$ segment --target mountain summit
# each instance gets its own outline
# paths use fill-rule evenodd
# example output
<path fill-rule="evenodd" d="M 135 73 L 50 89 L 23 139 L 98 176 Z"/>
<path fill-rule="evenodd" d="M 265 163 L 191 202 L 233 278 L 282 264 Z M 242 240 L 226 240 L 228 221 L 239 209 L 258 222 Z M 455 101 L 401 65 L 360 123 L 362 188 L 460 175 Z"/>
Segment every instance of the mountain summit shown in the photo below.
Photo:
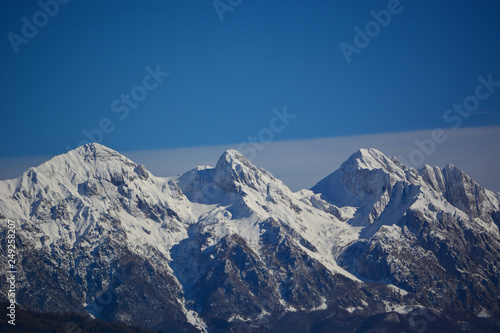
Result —
<path fill-rule="evenodd" d="M 417 317 L 428 325 L 457 331 L 461 327 L 494 327 L 500 314 L 498 277 L 500 273 L 500 194 L 481 187 L 457 167 L 412 169 L 374 149 L 359 149 L 337 170 L 310 189 L 293 192 L 270 172 L 257 167 L 236 150 L 226 150 L 214 167 L 197 167 L 177 177 L 165 178 L 154 176 L 143 166 L 104 146 L 95 143 L 86 145 L 52 159 L 15 179 L 0 181 L 0 218 L 16 221 L 18 230 L 18 286 L 17 303 L 32 310 L 79 312 L 105 320 L 144 326 L 154 330 L 189 332 L 255 331 L 318 332 L 365 330 L 369 327 L 390 327 L 394 330 L 410 330 Z M 7 282 L 1 281 L 0 298 L 6 300 Z M 5 241 L 6 223 L 1 223 L 0 233 Z M 1 251 L 0 257 L 7 262 L 6 251 Z"/>

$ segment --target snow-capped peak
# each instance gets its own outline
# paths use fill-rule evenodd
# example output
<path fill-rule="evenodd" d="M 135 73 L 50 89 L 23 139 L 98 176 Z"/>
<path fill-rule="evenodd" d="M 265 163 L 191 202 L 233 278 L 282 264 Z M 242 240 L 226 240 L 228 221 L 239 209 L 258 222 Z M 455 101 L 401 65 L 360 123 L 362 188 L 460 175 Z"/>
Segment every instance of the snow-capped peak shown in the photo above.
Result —
<path fill-rule="evenodd" d="M 57 179 L 62 183 L 68 181 L 74 184 L 84 182 L 91 178 L 105 180 L 117 185 L 122 183 L 127 180 L 131 180 L 139 177 L 143 179 L 147 179 L 149 174 L 145 167 L 137 164 L 126 157 L 115 151 L 102 145 L 95 143 L 89 143 L 64 154 L 57 156 L 35 168 L 36 171 L 51 179 Z"/>
<path fill-rule="evenodd" d="M 219 163 L 221 163 L 221 161 L 224 161 L 229 162 L 238 160 L 240 161 L 244 161 L 249 163 L 247 158 L 242 154 L 238 151 L 234 149 L 228 149 L 223 153 L 219 159 Z"/>
<path fill-rule="evenodd" d="M 390 173 L 397 177 L 401 179 L 405 178 L 404 166 L 395 157 L 391 158 L 388 157 L 378 150 L 373 148 L 368 149 L 360 149 L 350 157 L 347 161 L 343 163 L 342 168 L 343 169 L 353 168 L 358 170 L 363 169 L 373 170 L 378 169 L 384 170 L 385 172 Z"/>
<path fill-rule="evenodd" d="M 102 153 L 110 154 L 115 155 L 120 155 L 119 153 L 112 149 L 98 143 L 93 142 L 78 147 L 73 150 L 72 151 L 72 152 L 83 155 L 83 156 Z"/>
<path fill-rule="evenodd" d="M 265 190 L 269 182 L 274 182 L 278 181 L 270 173 L 263 169 L 258 168 L 251 163 L 246 157 L 236 150 L 231 149 L 224 152 L 219 159 L 214 171 L 213 179 L 215 184 L 229 192 L 239 192 L 242 188 L 241 186 L 251 188 L 257 191 Z"/>
<path fill-rule="evenodd" d="M 219 159 L 215 168 L 216 172 L 226 172 L 230 170 L 236 170 L 237 172 L 244 171 L 248 172 L 249 171 L 256 171 L 257 169 L 245 156 L 238 151 L 233 149 L 229 149 L 224 152 Z"/>
<path fill-rule="evenodd" d="M 112 149 L 97 143 L 91 143 L 77 147 L 73 150 L 61 155 L 55 157 L 51 160 L 64 161 L 77 161 L 87 163 L 94 163 L 99 162 L 104 163 L 108 163 L 112 161 L 120 163 L 124 163 L 130 165 L 135 165 L 135 163 L 130 160 L 116 151 Z"/>
<path fill-rule="evenodd" d="M 340 168 L 316 184 L 312 189 L 316 193 L 321 193 L 323 198 L 336 205 L 345 206 L 358 206 L 367 200 L 377 200 L 382 194 L 393 186 L 396 182 L 406 180 L 405 167 L 395 158 L 391 159 L 378 150 L 372 148 L 370 149 L 360 149 L 356 153 L 352 154 L 348 160 L 342 164 Z"/>
<path fill-rule="evenodd" d="M 279 180 L 266 170 L 254 166 L 246 157 L 236 150 L 231 149 L 224 152 L 218 160 L 216 167 L 201 167 L 195 168 L 183 174 L 177 178 L 177 183 L 187 197 L 192 201 L 200 203 L 211 204 L 217 202 L 227 202 L 234 199 L 233 195 L 239 196 L 246 195 L 250 192 L 262 193 L 266 193 L 270 183 L 291 193 L 291 191 Z M 231 198 L 227 197 L 228 194 Z"/>

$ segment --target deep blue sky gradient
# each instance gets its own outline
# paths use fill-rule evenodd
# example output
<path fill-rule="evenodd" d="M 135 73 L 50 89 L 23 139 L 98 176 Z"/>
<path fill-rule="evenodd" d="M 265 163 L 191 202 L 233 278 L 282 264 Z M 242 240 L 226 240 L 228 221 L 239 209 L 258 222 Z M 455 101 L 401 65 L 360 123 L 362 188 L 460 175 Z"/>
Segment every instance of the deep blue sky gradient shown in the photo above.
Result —
<path fill-rule="evenodd" d="M 449 127 L 440 117 L 445 110 L 474 92 L 478 76 L 492 74 L 495 81 L 500 81 L 500 1 L 401 1 L 402 13 L 393 16 L 391 21 L 348 65 L 339 47 L 340 42 L 353 43 L 355 25 L 363 28 L 372 18 L 369 11 L 386 9 L 388 1 L 269 1 L 245 0 L 220 20 L 211 1 L 70 1 L 26 44 L 21 44 L 16 55 L 7 37 L 8 32 L 21 33 L 23 15 L 30 19 L 40 8 L 36 1 L 2 0 L 0 4 L 0 133 L 0 156 L 54 155 L 66 152 L 66 146 L 75 147 L 84 137 L 81 131 L 96 128 L 103 117 L 111 119 L 116 130 L 105 135 L 101 143 L 117 150 L 138 150 L 225 144 L 242 142 L 268 124 L 273 115 L 271 109 L 286 106 L 288 111 L 298 116 L 282 132 L 274 134 L 277 140 L 302 139 Z M 122 121 L 110 108 L 111 102 L 141 83 L 148 66 L 157 66 L 171 74 Z M 481 105 L 477 113 L 462 121 L 465 127 L 500 124 L 500 89 Z"/>

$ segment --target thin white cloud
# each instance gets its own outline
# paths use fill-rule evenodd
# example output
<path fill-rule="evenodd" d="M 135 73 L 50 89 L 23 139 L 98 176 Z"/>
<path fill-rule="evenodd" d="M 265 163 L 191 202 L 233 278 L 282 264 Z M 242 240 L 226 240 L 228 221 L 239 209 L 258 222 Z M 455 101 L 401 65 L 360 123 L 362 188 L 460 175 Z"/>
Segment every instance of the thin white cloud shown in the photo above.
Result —
<path fill-rule="evenodd" d="M 334 171 L 353 153 L 360 148 L 376 148 L 389 156 L 401 157 L 410 161 L 410 153 L 418 148 L 414 141 L 431 138 L 431 130 L 351 136 L 305 140 L 277 141 L 268 144 L 256 156 L 252 163 L 269 171 L 282 180 L 293 190 L 312 187 L 315 183 Z M 500 126 L 467 128 L 445 131 L 448 138 L 444 143 L 436 143 L 435 152 L 425 157 L 424 163 L 442 167 L 449 163 L 456 165 L 476 180 L 479 184 L 496 191 L 500 191 Z M 238 144 L 229 145 L 145 151 L 124 152 L 133 160 L 144 164 L 153 174 L 165 176 L 176 175 L 199 165 L 215 165 L 218 158 L 225 149 L 238 148 Z"/>
<path fill-rule="evenodd" d="M 390 156 L 402 157 L 411 162 L 410 154 L 419 148 L 415 143 L 416 139 L 421 141 L 431 138 L 431 130 L 363 135 L 305 140 L 277 141 L 268 143 L 263 150 L 258 152 L 252 163 L 269 171 L 282 180 L 293 190 L 312 187 L 315 183 L 334 171 L 353 153 L 360 148 L 375 148 Z M 446 130 L 447 141 L 435 144 L 435 151 L 428 156 L 424 154 L 424 163 L 442 167 L 449 163 L 456 165 L 472 177 L 480 184 L 492 190 L 500 191 L 500 126 L 459 128 L 458 130 Z M 225 149 L 237 148 L 239 144 L 171 149 L 134 151 L 125 151 L 121 153 L 138 163 L 143 163 L 156 176 L 174 176 L 199 165 L 215 165 L 219 157 Z M 29 167 L 38 164 L 49 158 L 39 157 L 35 158 L 10 159 L 0 158 L 0 179 L 16 177 Z"/>
<path fill-rule="evenodd" d="M 360 148 L 376 148 L 389 156 L 402 157 L 408 161 L 411 152 L 419 148 L 414 142 L 416 138 L 420 141 L 431 138 L 431 130 L 364 135 L 306 140 L 276 141 L 267 144 L 265 148 L 257 154 L 252 163 L 269 171 L 282 180 L 293 190 L 308 188 L 337 169 L 350 155 Z M 500 150 L 500 126 L 490 126 L 458 129 L 445 131 L 448 138 L 444 143 L 436 143 L 435 152 L 425 157 L 424 163 L 442 167 L 449 163 L 456 165 L 476 180 L 479 184 L 496 191 L 500 191 Z M 134 161 L 143 163 L 154 174 L 164 176 L 176 175 L 199 165 L 215 165 L 223 151 L 230 148 L 237 148 L 238 144 L 229 145 L 129 152 L 124 153 Z"/>

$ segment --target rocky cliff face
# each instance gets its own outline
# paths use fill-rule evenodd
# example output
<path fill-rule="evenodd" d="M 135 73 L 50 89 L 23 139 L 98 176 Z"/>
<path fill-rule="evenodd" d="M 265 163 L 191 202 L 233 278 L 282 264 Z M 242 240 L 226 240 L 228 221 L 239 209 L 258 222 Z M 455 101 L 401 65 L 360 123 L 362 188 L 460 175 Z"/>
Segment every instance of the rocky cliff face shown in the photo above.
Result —
<path fill-rule="evenodd" d="M 110 321 L 116 320 L 148 326 L 154 329 L 176 325 L 177 321 L 188 322 L 196 326 L 196 318 L 188 320 L 189 313 L 183 306 L 182 288 L 168 264 L 170 244 L 185 237 L 187 226 L 195 222 L 189 212 L 189 202 L 172 181 L 153 177 L 143 166 L 136 164 L 112 150 L 96 144 L 91 144 L 57 157 L 36 168 L 32 168 L 17 179 L 0 182 L 0 209 L 5 216 L 17 222 L 18 234 L 18 285 L 17 302 L 27 308 L 43 311 L 71 311 L 91 314 L 99 318 Z"/>
<path fill-rule="evenodd" d="M 403 329 L 410 328 L 415 313 L 427 309 L 428 324 L 456 325 L 456 316 L 462 316 L 475 326 L 480 319 L 494 326 L 493 318 L 500 315 L 499 296 L 499 252 L 500 194 L 485 190 L 456 167 L 411 169 L 373 149 L 358 151 L 336 171 L 311 189 L 294 193 L 270 173 L 253 165 L 236 150 L 225 151 L 215 167 L 197 167 L 176 178 L 160 178 L 114 151 L 98 144 L 89 144 L 28 170 L 19 178 L 0 182 L 0 217 L 16 221 L 18 232 L 18 304 L 27 308 L 44 311 L 70 311 L 89 314 L 108 321 L 118 321 L 164 331 L 204 332 L 252 331 L 348 331 L 388 321 Z M 6 281 L 0 281 L 0 297 L 5 300 Z M 1 223 L 0 238 L 5 243 L 6 223 Z M 0 260 L 6 261 L 6 246 L 2 246 Z"/>
<path fill-rule="evenodd" d="M 347 270 L 369 280 L 389 282 L 416 296 L 420 304 L 438 310 L 445 309 L 471 311 L 475 313 L 499 313 L 498 281 L 500 252 L 498 226 L 495 219 L 499 210 L 499 195 L 480 186 L 458 168 L 449 165 L 442 169 L 426 166 L 420 170 L 409 169 L 396 160 L 389 160 L 374 150 L 362 150 L 355 154 L 337 171 L 313 187 L 313 191 L 319 192 L 328 202 L 339 203 L 329 191 L 339 192 L 365 199 L 355 202 L 361 205 L 354 218 L 346 222 L 364 226 L 359 238 L 343 249 L 338 261 Z M 367 188 L 367 174 L 372 186 Z M 332 184 L 332 179 L 341 181 Z"/>

